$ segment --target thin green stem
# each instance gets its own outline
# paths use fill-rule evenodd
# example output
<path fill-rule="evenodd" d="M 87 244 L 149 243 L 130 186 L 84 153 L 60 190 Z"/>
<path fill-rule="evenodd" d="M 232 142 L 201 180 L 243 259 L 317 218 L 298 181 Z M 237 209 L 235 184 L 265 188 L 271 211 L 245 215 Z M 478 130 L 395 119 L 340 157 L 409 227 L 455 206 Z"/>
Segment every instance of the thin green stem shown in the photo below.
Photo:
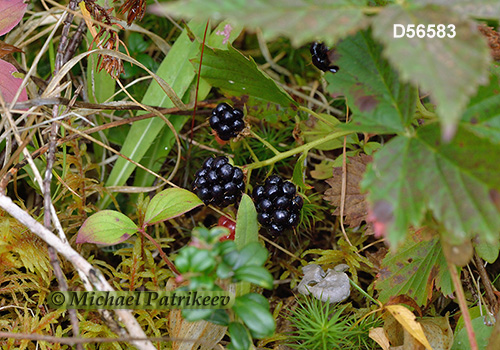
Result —
<path fill-rule="evenodd" d="M 282 152 L 275 156 L 266 160 L 253 163 L 245 167 L 246 170 L 255 169 L 274 164 L 279 161 L 287 158 L 296 154 L 304 152 L 316 147 L 331 140 L 345 136 L 353 133 L 353 131 L 346 131 L 344 130 L 342 131 L 335 132 L 320 139 L 315 140 L 285 152 Z"/>
<path fill-rule="evenodd" d="M 247 142 L 243 137 L 242 141 L 245 146 L 249 151 L 251 155 L 255 162 L 260 162 L 260 161 Z"/>
<path fill-rule="evenodd" d="M 319 114 L 313 111 L 308 108 L 303 106 L 299 106 L 299 110 L 303 111 L 312 115 L 316 118 L 322 121 L 330 126 L 335 127 L 337 126 L 334 124 L 329 120 L 325 118 Z"/>
<path fill-rule="evenodd" d="M 371 296 L 359 286 L 353 281 L 350 278 L 349 280 L 352 286 L 356 288 L 360 293 L 370 300 L 376 304 L 377 304 L 381 307 L 383 306 L 381 302 L 375 299 Z"/>
<path fill-rule="evenodd" d="M 417 103 L 416 105 L 417 109 L 421 115 L 421 116 L 425 118 L 432 119 L 436 118 L 436 114 L 432 112 L 429 112 L 421 102 L 419 97 L 418 99 L 417 97 Z"/>
<path fill-rule="evenodd" d="M 280 154 L 280 152 L 275 148 L 272 145 L 257 134 L 254 131 L 250 130 L 250 134 L 257 139 L 268 148 L 276 155 Z"/>

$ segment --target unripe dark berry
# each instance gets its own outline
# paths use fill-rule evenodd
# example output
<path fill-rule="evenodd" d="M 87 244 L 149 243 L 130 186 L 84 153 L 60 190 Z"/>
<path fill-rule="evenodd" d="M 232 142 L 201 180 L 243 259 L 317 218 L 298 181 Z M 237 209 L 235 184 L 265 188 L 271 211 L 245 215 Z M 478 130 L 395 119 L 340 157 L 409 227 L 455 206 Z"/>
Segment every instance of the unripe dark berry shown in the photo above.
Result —
<path fill-rule="evenodd" d="M 328 54 L 329 50 L 323 43 L 314 42 L 311 46 L 310 50 L 312 57 L 312 63 L 319 69 L 325 72 L 329 71 L 333 73 L 338 72 L 339 68 L 331 63 L 330 58 Z"/>
<path fill-rule="evenodd" d="M 217 158 L 209 157 L 203 164 L 203 168 L 197 171 L 193 185 L 194 190 L 202 201 L 207 205 L 211 204 L 220 207 L 224 207 L 236 203 L 240 198 L 245 189 L 244 179 L 244 175 L 241 169 L 233 166 L 229 163 L 227 157 L 222 156 Z"/>
<path fill-rule="evenodd" d="M 212 129 L 216 132 L 218 137 L 223 141 L 227 141 L 235 137 L 244 129 L 245 125 L 243 120 L 244 114 L 240 109 L 234 108 L 225 103 L 220 103 L 216 108 L 212 110 L 212 114 L 209 120 L 210 125 Z"/>

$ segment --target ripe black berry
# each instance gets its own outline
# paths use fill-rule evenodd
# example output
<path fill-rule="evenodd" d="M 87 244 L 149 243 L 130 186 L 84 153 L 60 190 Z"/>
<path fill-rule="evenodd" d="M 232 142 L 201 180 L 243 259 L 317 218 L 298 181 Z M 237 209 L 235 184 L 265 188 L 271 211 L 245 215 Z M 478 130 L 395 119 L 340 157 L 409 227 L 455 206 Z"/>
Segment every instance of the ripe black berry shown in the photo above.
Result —
<path fill-rule="evenodd" d="M 273 234 L 280 234 L 285 230 L 291 228 L 296 227 L 300 218 L 300 214 L 303 204 L 303 200 L 301 196 L 297 195 L 295 185 L 289 181 L 285 181 L 280 177 L 276 175 L 272 175 L 266 179 L 265 184 L 254 187 L 252 194 L 253 198 L 256 203 L 256 207 L 258 214 L 257 219 L 260 224 L 268 229 Z"/>
<path fill-rule="evenodd" d="M 338 72 L 339 68 L 338 66 L 332 65 L 328 53 L 329 49 L 322 43 L 315 42 L 311 45 L 310 50 L 312 57 L 312 63 L 319 69 L 325 72 L 328 71 L 334 73 Z"/>
<path fill-rule="evenodd" d="M 240 198 L 246 186 L 243 181 L 244 175 L 241 169 L 233 166 L 228 163 L 227 157 L 209 157 L 203 164 L 203 168 L 197 171 L 193 184 L 193 188 L 197 195 L 206 205 L 213 204 L 214 206 L 223 207 L 236 203 Z"/>
<path fill-rule="evenodd" d="M 224 141 L 227 141 L 235 137 L 244 129 L 245 125 L 243 118 L 243 113 L 240 109 L 234 108 L 225 103 L 220 103 L 216 108 L 212 110 L 212 114 L 209 120 L 210 125 L 213 130 L 215 130 L 220 139 Z"/>

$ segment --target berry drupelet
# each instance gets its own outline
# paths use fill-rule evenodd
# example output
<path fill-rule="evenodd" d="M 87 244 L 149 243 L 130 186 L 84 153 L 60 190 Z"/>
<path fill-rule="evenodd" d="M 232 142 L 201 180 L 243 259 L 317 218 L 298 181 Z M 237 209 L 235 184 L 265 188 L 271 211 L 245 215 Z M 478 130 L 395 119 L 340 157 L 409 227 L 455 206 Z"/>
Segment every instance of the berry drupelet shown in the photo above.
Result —
<path fill-rule="evenodd" d="M 220 103 L 216 108 L 212 110 L 212 114 L 209 121 L 211 127 L 217 134 L 222 141 L 227 141 L 235 137 L 245 128 L 245 124 L 243 120 L 243 113 L 240 109 L 236 108 L 233 109 L 231 106 L 226 103 Z"/>
<path fill-rule="evenodd" d="M 260 224 L 268 229 L 273 234 L 279 234 L 288 229 L 296 227 L 300 218 L 300 214 L 303 204 L 303 200 L 301 196 L 297 194 L 295 185 L 289 181 L 284 181 L 277 175 L 271 175 L 266 180 L 264 184 L 255 187 L 252 194 L 254 200 L 257 204 L 256 208 L 258 214 L 257 218 Z"/>
<path fill-rule="evenodd" d="M 245 188 L 243 180 L 244 176 L 243 172 L 240 168 L 232 166 L 228 161 L 227 157 L 222 156 L 214 158 L 212 157 L 206 159 L 202 168 L 196 173 L 193 185 L 193 189 L 201 200 L 207 205 L 211 204 L 215 206 L 223 208 L 235 203 L 239 200 Z"/>
<path fill-rule="evenodd" d="M 310 50 L 312 57 L 312 63 L 319 69 L 325 72 L 329 71 L 333 73 L 338 73 L 339 67 L 331 64 L 330 58 L 328 56 L 328 48 L 322 43 L 315 42 L 311 45 Z"/>

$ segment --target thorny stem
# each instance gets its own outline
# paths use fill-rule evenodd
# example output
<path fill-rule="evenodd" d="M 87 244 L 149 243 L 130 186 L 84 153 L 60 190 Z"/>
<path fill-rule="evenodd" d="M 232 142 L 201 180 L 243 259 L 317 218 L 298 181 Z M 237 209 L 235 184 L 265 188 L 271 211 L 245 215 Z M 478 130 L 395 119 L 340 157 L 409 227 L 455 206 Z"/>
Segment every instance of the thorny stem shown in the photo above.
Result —
<path fill-rule="evenodd" d="M 181 275 L 180 273 L 172 262 L 171 262 L 163 251 L 161 247 L 157 241 L 152 237 L 148 234 L 146 233 L 145 228 L 141 228 L 143 229 L 139 229 L 139 232 L 145 237 L 152 243 L 153 243 L 158 250 L 160 255 L 172 272 L 175 276 L 177 276 Z"/>
<path fill-rule="evenodd" d="M 255 169 L 271 165 L 279 161 L 287 158 L 296 154 L 304 152 L 316 147 L 322 144 L 331 140 L 345 136 L 354 133 L 351 131 L 338 131 L 322 138 L 310 142 L 285 152 L 282 152 L 275 156 L 264 161 L 256 162 L 244 167 L 244 168 L 248 170 Z"/>

